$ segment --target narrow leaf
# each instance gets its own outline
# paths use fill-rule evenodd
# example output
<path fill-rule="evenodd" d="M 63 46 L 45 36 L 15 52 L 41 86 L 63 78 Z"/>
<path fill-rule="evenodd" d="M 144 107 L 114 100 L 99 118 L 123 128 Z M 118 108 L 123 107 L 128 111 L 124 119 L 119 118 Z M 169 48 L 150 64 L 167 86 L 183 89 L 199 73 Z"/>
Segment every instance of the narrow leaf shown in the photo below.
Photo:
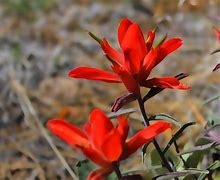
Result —
<path fill-rule="evenodd" d="M 220 167 L 220 160 L 218 160 L 214 162 L 208 167 L 208 170 L 214 170 Z"/>
<path fill-rule="evenodd" d="M 194 152 L 207 150 L 215 147 L 219 145 L 218 143 L 214 142 L 211 143 L 199 146 L 197 146 L 193 148 L 190 150 L 179 153 L 178 154 L 178 155 L 182 155 Z"/>
<path fill-rule="evenodd" d="M 207 174 L 210 172 L 207 170 L 203 170 L 192 168 L 188 169 L 184 171 L 178 172 L 167 173 L 163 175 L 158 176 L 152 179 L 157 180 L 162 180 L 171 179 L 176 177 L 180 177 L 188 175 L 199 174 L 204 173 L 202 174 Z"/>
<path fill-rule="evenodd" d="M 206 134 L 210 131 L 215 129 L 216 128 L 220 128 L 220 124 L 216 124 L 210 127 L 210 128 L 206 130 L 205 134 Z"/>
<path fill-rule="evenodd" d="M 181 125 L 178 121 L 178 120 L 173 117 L 169 115 L 163 114 L 158 114 L 160 115 L 156 115 L 149 118 L 151 120 L 149 121 L 154 120 L 163 120 L 168 121 L 172 123 L 173 123 L 179 127 L 181 127 Z"/>
<path fill-rule="evenodd" d="M 218 168 L 220 167 L 220 161 L 218 160 L 214 162 L 206 169 L 210 171 L 210 170 L 213 171 Z M 205 179 L 207 174 L 201 174 L 198 178 L 198 180 L 204 180 Z"/>
<path fill-rule="evenodd" d="M 112 112 L 107 115 L 110 119 L 113 119 L 117 117 L 125 114 L 129 114 L 137 111 L 138 110 L 134 108 L 130 108 L 128 109 L 120 110 L 116 112 Z"/>
<path fill-rule="evenodd" d="M 213 70 L 214 71 L 218 70 L 220 67 L 220 63 L 218 64 L 217 64 Z M 219 50 L 219 52 L 220 52 L 220 51 Z"/>
<path fill-rule="evenodd" d="M 155 96 L 157 94 L 164 90 L 164 88 L 154 87 L 152 88 L 151 88 L 149 92 L 143 97 L 143 102 L 144 102 Z M 175 76 L 175 78 L 177 78 L 178 80 L 185 79 L 183 78 L 188 77 L 188 74 L 187 73 L 181 73 Z"/>
<path fill-rule="evenodd" d="M 102 43 L 102 40 L 96 36 L 96 35 L 91 32 L 88 32 L 89 35 L 100 44 Z"/>
<path fill-rule="evenodd" d="M 218 49 L 214 50 L 211 54 L 212 55 L 216 53 L 220 52 L 220 49 Z"/>
<path fill-rule="evenodd" d="M 203 103 L 203 106 L 208 104 L 216 100 L 219 100 L 220 98 L 220 94 L 216 95 L 210 98 Z"/>
<path fill-rule="evenodd" d="M 196 124 L 195 122 L 191 122 L 184 124 L 174 135 L 170 140 L 167 145 L 163 151 L 164 155 L 166 152 L 174 142 L 175 141 L 179 138 L 185 129 L 190 126 Z"/>
<path fill-rule="evenodd" d="M 166 39 L 167 37 L 167 33 L 164 35 L 163 36 L 154 46 L 154 48 L 156 48 L 162 44 Z"/>
<path fill-rule="evenodd" d="M 207 151 L 209 150 L 203 150 L 205 151 L 200 151 L 194 152 L 188 157 L 186 162 L 188 166 L 192 168 L 196 168 L 198 165 L 200 161 L 202 161 L 203 158 L 206 153 L 207 155 Z M 199 138 L 195 144 L 195 146 L 199 146 L 209 144 L 210 142 L 210 141 L 204 138 Z"/>

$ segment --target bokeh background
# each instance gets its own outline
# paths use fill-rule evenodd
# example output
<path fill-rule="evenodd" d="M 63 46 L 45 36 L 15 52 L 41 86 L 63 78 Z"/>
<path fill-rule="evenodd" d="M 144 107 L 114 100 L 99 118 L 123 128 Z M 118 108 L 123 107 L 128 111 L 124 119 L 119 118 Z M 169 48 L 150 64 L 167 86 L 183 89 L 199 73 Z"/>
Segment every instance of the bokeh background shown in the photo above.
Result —
<path fill-rule="evenodd" d="M 220 111 L 220 105 L 219 100 L 202 107 L 205 100 L 219 93 L 220 85 L 220 73 L 211 71 L 220 60 L 220 54 L 210 55 L 211 52 L 220 47 L 212 31 L 213 25 L 220 29 L 220 0 L 214 0 L 101 0 L 0 0 L 0 7 L 0 179 L 26 180 L 39 179 L 71 179 L 60 160 L 48 144 L 45 138 L 45 132 L 39 124 L 44 125 L 47 120 L 58 116 L 64 117 L 75 124 L 81 126 L 88 118 L 89 113 L 95 106 L 110 113 L 110 107 L 116 98 L 126 92 L 123 86 L 73 79 L 66 76 L 68 71 L 80 65 L 85 65 L 102 68 L 108 70 L 110 65 L 97 43 L 87 35 L 87 31 L 91 31 L 100 37 L 105 37 L 110 40 L 111 44 L 118 48 L 116 33 L 118 24 L 123 17 L 127 17 L 139 23 L 144 32 L 158 25 L 158 39 L 166 33 L 171 37 L 178 36 L 184 40 L 184 45 L 174 53 L 166 58 L 154 71 L 152 75 L 160 76 L 167 75 L 175 75 L 185 71 L 191 75 L 182 81 L 192 87 L 189 91 L 166 90 L 150 100 L 146 105 L 146 110 L 151 114 L 158 114 L 163 113 L 171 115 L 183 123 L 195 120 L 198 124 L 186 132 L 179 142 L 181 148 L 187 142 L 194 142 L 201 133 L 202 128 L 210 119 L 218 119 Z M 53 143 L 72 168 L 80 160 L 84 158 L 50 133 L 49 136 L 53 139 Z M 129 115 L 133 133 L 142 127 L 139 113 Z M 125 165 L 131 169 L 136 163 L 141 162 L 141 158 L 135 158 Z M 162 145 L 166 143 L 172 132 L 168 132 L 164 137 Z M 136 107 L 137 103 L 132 103 L 129 107 Z"/>

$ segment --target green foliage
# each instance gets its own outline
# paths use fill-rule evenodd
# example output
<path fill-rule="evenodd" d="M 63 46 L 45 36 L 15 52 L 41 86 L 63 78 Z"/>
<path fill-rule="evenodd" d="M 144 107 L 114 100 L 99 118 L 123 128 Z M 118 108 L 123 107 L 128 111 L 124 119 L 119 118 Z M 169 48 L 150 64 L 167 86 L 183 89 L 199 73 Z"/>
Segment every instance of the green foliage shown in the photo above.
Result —
<path fill-rule="evenodd" d="M 6 13 L 13 14 L 18 15 L 16 16 L 25 17 L 27 18 L 34 15 L 32 14 L 35 13 L 39 11 L 47 11 L 51 9 L 55 5 L 55 1 L 53 0 L 3 0 L 3 2 L 0 2 L 4 5 L 6 12 Z"/>
<path fill-rule="evenodd" d="M 166 152 L 175 141 L 181 136 L 183 132 L 186 128 L 195 124 L 195 122 L 191 122 L 184 124 L 173 136 L 168 143 L 163 152 L 163 153 L 167 153 Z"/>
<path fill-rule="evenodd" d="M 154 169 L 154 171 L 158 174 L 163 174 L 167 173 L 167 170 L 161 166 L 162 167 L 160 168 L 152 168 L 156 166 L 157 167 L 160 165 L 161 165 L 161 160 L 160 156 L 155 148 L 151 153 L 151 166 L 153 166 L 149 169 Z M 178 164 L 179 161 L 177 156 L 171 151 L 168 150 L 166 154 L 166 158 L 170 161 L 171 164 Z"/>
<path fill-rule="evenodd" d="M 119 116 L 124 115 L 128 114 L 127 115 L 137 111 L 137 110 L 133 108 L 129 108 L 129 109 L 120 110 L 116 112 L 112 112 L 107 115 L 110 119 L 113 119 L 118 117 Z"/>
<path fill-rule="evenodd" d="M 207 169 L 207 170 L 212 171 L 213 171 L 220 167 L 220 161 L 218 161 L 220 160 L 216 161 L 210 165 Z M 198 180 L 204 180 L 206 178 L 206 174 L 203 173 L 199 175 L 201 176 L 198 177 Z"/>
<path fill-rule="evenodd" d="M 165 114 L 161 114 L 157 115 L 150 117 L 151 122 L 153 120 L 164 120 L 172 123 L 179 127 L 181 127 L 181 125 L 179 121 L 173 117 L 169 115 Z"/>
<path fill-rule="evenodd" d="M 20 47 L 19 43 L 15 42 L 12 42 L 11 45 L 11 52 L 15 60 L 19 60 L 22 55 L 21 47 Z"/>
<path fill-rule="evenodd" d="M 201 174 L 205 174 L 205 175 L 209 173 L 210 172 L 206 170 L 202 170 L 194 168 L 192 168 L 179 172 L 165 173 L 167 174 L 160 175 L 155 179 L 160 180 L 168 180 L 176 177 L 180 177 L 185 176 L 189 174 L 190 175 Z"/>
<path fill-rule="evenodd" d="M 98 167 L 90 161 L 86 159 L 87 160 L 80 161 L 78 162 L 75 168 L 75 172 L 76 171 L 79 178 L 80 179 L 86 179 L 87 175 L 94 169 Z"/>
<path fill-rule="evenodd" d="M 193 152 L 191 156 L 189 156 L 189 158 L 187 160 L 187 164 L 192 168 L 196 168 L 199 162 L 203 159 L 204 155 L 209 151 L 207 150 L 203 150 L 205 151 L 197 151 Z M 196 146 L 206 145 L 207 144 L 211 142 L 205 139 L 202 138 L 200 139 L 196 142 Z"/>

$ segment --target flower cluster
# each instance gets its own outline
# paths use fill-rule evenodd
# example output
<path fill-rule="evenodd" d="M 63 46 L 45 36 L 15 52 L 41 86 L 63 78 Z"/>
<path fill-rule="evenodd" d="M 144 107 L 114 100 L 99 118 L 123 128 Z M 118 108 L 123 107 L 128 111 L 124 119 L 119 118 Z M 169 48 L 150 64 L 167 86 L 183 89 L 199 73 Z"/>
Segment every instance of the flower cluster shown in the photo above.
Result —
<path fill-rule="evenodd" d="M 99 109 L 96 109 L 91 112 L 88 122 L 84 126 L 82 130 L 64 120 L 59 120 L 57 119 L 48 121 L 47 126 L 54 134 L 61 138 L 65 141 L 71 146 L 77 149 L 81 152 L 88 158 L 101 167 L 101 168 L 92 171 L 88 177 L 88 179 L 100 179 L 105 176 L 109 174 L 113 171 L 113 162 L 117 163 L 121 160 L 125 159 L 135 152 L 143 145 L 151 141 L 154 137 L 163 132 L 171 126 L 168 122 L 157 122 L 143 129 L 136 134 L 134 136 L 127 140 L 128 132 L 129 128 L 128 121 L 126 116 L 120 116 L 117 118 L 118 122 L 118 126 L 115 128 L 110 119 Z"/>
<path fill-rule="evenodd" d="M 106 55 L 108 59 L 112 64 L 111 68 L 113 69 L 114 73 L 113 73 L 98 69 L 89 67 L 78 67 L 74 69 L 69 72 L 69 76 L 76 78 L 83 78 L 85 79 L 102 81 L 110 83 L 123 83 L 130 93 L 139 93 L 140 86 L 148 88 L 157 87 L 163 88 L 182 89 L 184 90 L 189 88 L 189 87 L 179 82 L 179 80 L 175 77 L 161 77 L 163 78 L 156 77 L 148 79 L 149 76 L 153 68 L 161 62 L 166 56 L 174 51 L 179 48 L 182 44 L 182 40 L 179 38 L 173 38 L 166 41 L 167 35 L 155 46 L 153 46 L 154 39 L 156 34 L 154 30 L 148 32 L 145 39 L 140 27 L 136 23 L 132 22 L 128 19 L 122 19 L 118 29 L 118 39 L 121 51 L 118 51 L 110 46 L 108 42 L 104 37 L 102 41 L 93 34 L 89 33 L 100 45 L 102 49 Z"/>
<path fill-rule="evenodd" d="M 166 40 L 167 36 L 166 35 L 155 45 L 154 41 L 156 33 L 154 30 L 150 30 L 145 38 L 138 24 L 127 19 L 122 19 L 118 29 L 118 39 L 120 47 L 120 51 L 113 49 L 105 38 L 101 39 L 90 32 L 89 34 L 99 43 L 107 58 L 111 62 L 112 66 L 111 67 L 114 72 L 110 72 L 99 69 L 88 67 L 78 67 L 70 71 L 68 75 L 74 78 L 81 78 L 102 81 L 110 83 L 123 83 L 127 89 L 129 93 L 119 98 L 114 106 L 113 111 L 117 111 L 124 104 L 135 100 L 141 97 L 140 87 L 152 88 L 159 88 L 160 91 L 166 88 L 186 90 L 186 89 L 190 88 L 178 81 L 187 75 L 183 74 L 172 77 L 157 77 L 149 78 L 150 74 L 154 67 L 158 65 L 167 55 L 179 48 L 182 44 L 182 40 L 179 38 L 173 38 Z M 96 109 L 91 112 L 88 122 L 84 125 L 82 130 L 71 124 L 65 120 L 57 119 L 49 120 L 47 126 L 53 133 L 84 154 L 89 159 L 101 167 L 91 172 L 88 177 L 89 180 L 100 180 L 115 170 L 117 175 L 117 170 L 114 165 L 118 166 L 120 161 L 125 159 L 138 150 L 142 146 L 150 141 L 170 127 L 170 123 L 162 121 L 159 121 L 153 124 L 150 124 L 144 109 L 144 103 L 140 107 L 141 111 L 147 126 L 138 132 L 129 139 L 127 139 L 129 127 L 128 123 L 127 116 L 117 116 L 118 125 L 115 127 L 109 118 L 100 110 Z M 165 157 L 161 157 L 168 170 L 172 172 L 171 168 Z M 154 144 L 156 149 L 161 152 L 160 148 L 155 139 Z M 120 105 L 116 104 L 120 101 Z"/>

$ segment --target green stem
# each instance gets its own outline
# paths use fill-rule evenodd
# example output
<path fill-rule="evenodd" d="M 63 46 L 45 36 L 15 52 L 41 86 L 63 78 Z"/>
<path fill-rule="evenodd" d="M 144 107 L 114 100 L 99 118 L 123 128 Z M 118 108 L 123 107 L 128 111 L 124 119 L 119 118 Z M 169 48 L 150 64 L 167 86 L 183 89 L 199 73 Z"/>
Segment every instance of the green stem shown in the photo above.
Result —
<path fill-rule="evenodd" d="M 112 164 L 115 172 L 119 180 L 122 178 L 122 175 L 120 171 L 118 162 L 113 162 Z"/>
<path fill-rule="evenodd" d="M 162 151 L 156 140 L 157 139 L 153 139 L 153 141 L 152 141 L 158 153 L 159 154 L 162 161 L 165 166 L 168 170 L 170 172 L 174 172 L 171 167 L 165 156 Z M 143 117 L 144 124 L 145 126 L 149 126 L 150 125 L 148 117 L 146 113 L 143 100 L 140 94 L 137 99 L 138 101 L 140 110 Z M 178 178 L 174 178 L 177 180 L 178 180 Z"/>

